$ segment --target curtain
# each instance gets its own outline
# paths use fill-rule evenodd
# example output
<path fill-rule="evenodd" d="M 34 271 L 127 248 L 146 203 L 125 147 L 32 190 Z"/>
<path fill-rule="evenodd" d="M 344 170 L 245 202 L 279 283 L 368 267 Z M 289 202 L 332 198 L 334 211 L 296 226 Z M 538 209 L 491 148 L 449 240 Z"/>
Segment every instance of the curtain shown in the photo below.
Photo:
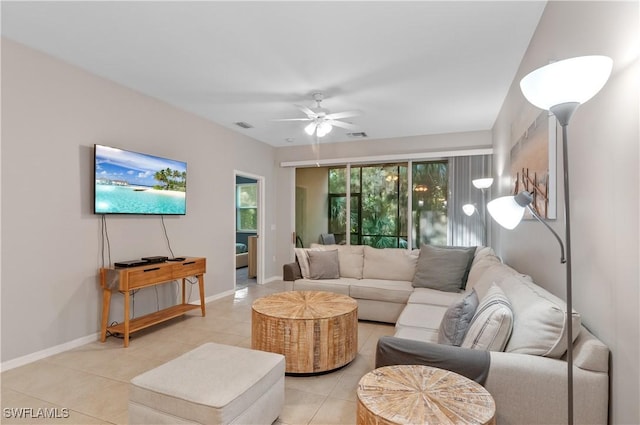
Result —
<path fill-rule="evenodd" d="M 483 191 L 473 186 L 472 180 L 479 178 L 492 176 L 491 155 L 478 155 L 476 156 L 462 156 L 449 158 L 448 234 L 448 245 L 457 246 L 488 246 L 487 240 L 489 221 L 486 210 L 486 204 L 491 198 L 491 187 Z M 472 215 L 467 217 L 462 208 L 464 204 L 474 204 L 477 211 Z"/>

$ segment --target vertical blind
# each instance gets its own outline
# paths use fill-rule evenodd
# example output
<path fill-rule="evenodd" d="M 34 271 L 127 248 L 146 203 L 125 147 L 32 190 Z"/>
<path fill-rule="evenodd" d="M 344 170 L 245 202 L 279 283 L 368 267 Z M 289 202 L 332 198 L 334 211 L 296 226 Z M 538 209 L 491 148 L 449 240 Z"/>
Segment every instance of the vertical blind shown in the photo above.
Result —
<path fill-rule="evenodd" d="M 479 178 L 492 176 L 491 155 L 477 155 L 475 156 L 462 156 L 449 158 L 449 172 L 448 223 L 449 227 L 448 236 L 448 245 L 459 246 L 487 246 L 489 242 L 487 240 L 489 222 L 486 211 L 486 203 L 491 199 L 490 194 L 491 188 L 485 189 L 484 198 L 482 190 L 475 188 L 472 184 L 472 180 Z M 476 206 L 477 212 L 468 217 L 463 211 L 462 206 L 466 204 L 472 204 Z"/>

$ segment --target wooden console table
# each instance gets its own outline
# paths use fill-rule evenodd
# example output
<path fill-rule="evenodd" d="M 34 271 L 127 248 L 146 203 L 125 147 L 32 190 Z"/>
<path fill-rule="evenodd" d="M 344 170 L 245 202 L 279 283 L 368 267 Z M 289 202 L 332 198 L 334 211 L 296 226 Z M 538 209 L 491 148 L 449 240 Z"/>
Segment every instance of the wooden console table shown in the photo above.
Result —
<path fill-rule="evenodd" d="M 206 270 L 206 258 L 190 257 L 183 261 L 158 263 L 126 268 L 100 268 L 100 283 L 103 290 L 103 299 L 101 329 L 101 341 L 105 342 L 107 332 L 123 334 L 124 338 L 124 347 L 128 347 L 130 333 L 137 331 L 182 315 L 188 311 L 200 308 L 203 317 L 205 314 L 204 274 Z M 139 317 L 130 319 L 130 291 L 168 282 L 182 278 L 182 298 L 181 303 L 156 312 Z M 124 321 L 114 326 L 107 326 L 109 317 L 111 296 L 113 291 L 121 292 L 124 296 Z M 200 305 L 188 304 L 186 300 L 186 277 L 194 276 L 198 279 L 200 298 Z"/>

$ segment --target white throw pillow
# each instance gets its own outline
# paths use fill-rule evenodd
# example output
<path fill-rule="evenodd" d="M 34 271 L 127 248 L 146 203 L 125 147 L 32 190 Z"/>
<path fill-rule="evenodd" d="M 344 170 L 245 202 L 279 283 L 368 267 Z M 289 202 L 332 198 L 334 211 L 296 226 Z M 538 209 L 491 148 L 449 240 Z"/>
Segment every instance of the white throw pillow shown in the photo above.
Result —
<path fill-rule="evenodd" d="M 503 351 L 510 337 L 513 327 L 513 314 L 510 302 L 500 287 L 493 283 L 487 292 L 485 296 L 481 299 L 461 346 L 467 348 L 488 350 L 491 351 Z"/>

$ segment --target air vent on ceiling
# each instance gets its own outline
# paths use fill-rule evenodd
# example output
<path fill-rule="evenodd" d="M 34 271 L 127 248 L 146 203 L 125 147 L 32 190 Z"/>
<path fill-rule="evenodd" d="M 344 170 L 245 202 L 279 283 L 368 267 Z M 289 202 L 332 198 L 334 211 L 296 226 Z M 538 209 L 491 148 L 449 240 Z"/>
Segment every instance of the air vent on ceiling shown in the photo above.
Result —
<path fill-rule="evenodd" d="M 364 132 L 349 132 L 351 133 L 347 133 L 347 136 L 355 138 L 364 138 L 368 137 L 366 133 Z"/>
<path fill-rule="evenodd" d="M 241 122 L 235 122 L 234 124 L 242 128 L 247 129 L 252 128 L 254 127 L 250 124 L 245 122 L 239 121 Z"/>

